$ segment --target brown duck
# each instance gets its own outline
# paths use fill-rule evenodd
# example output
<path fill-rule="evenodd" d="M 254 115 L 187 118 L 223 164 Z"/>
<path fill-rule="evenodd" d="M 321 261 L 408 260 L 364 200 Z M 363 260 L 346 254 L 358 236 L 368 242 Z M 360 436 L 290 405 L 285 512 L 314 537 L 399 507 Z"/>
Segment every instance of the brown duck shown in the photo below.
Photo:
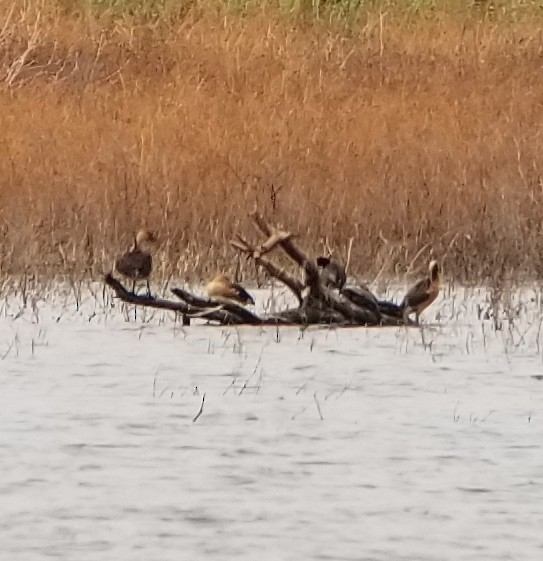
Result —
<path fill-rule="evenodd" d="M 157 240 L 153 233 L 146 230 L 140 230 L 137 234 L 131 249 L 115 261 L 115 269 L 126 278 L 133 281 L 132 290 L 134 294 L 136 281 L 146 281 L 148 295 L 151 295 L 149 279 L 152 269 L 152 257 L 151 252 L 154 248 Z"/>
<path fill-rule="evenodd" d="M 239 284 L 231 282 L 227 276 L 223 274 L 218 274 L 207 284 L 206 289 L 210 299 L 221 300 L 231 300 L 243 304 L 255 304 L 253 297 Z"/>
<path fill-rule="evenodd" d="M 414 286 L 409 289 L 400 306 L 403 310 L 403 316 L 406 323 L 409 314 L 416 313 L 416 322 L 419 323 L 419 319 L 422 312 L 435 301 L 439 293 L 440 287 L 440 267 L 437 261 L 432 260 L 429 265 L 429 276 L 417 282 Z"/>

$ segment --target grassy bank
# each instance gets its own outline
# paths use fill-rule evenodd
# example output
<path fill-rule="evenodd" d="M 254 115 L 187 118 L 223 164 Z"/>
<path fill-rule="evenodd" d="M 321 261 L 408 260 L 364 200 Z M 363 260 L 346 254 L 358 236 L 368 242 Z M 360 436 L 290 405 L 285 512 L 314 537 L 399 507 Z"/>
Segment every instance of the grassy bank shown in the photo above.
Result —
<path fill-rule="evenodd" d="M 221 267 L 233 267 L 233 253 L 227 242 L 235 232 L 252 233 L 246 214 L 256 203 L 269 218 L 299 234 L 299 245 L 317 253 L 330 245 L 343 260 L 352 237 L 351 272 L 370 278 L 380 272 L 398 276 L 424 269 L 431 254 L 443 260 L 447 275 L 462 280 L 486 280 L 508 276 L 534 278 L 543 276 L 543 182 L 543 91 L 540 86 L 543 60 L 542 16 L 534 3 L 496 2 L 492 10 L 459 2 L 409 4 L 386 2 L 347 4 L 311 4 L 293 11 L 272 5 L 207 3 L 83 2 L 16 2 L 0 1 L 0 244 L 2 273 L 72 274 L 96 276 L 111 266 L 112 257 L 129 243 L 133 230 L 144 224 L 156 230 L 162 239 L 160 276 L 172 274 L 198 279 Z"/>

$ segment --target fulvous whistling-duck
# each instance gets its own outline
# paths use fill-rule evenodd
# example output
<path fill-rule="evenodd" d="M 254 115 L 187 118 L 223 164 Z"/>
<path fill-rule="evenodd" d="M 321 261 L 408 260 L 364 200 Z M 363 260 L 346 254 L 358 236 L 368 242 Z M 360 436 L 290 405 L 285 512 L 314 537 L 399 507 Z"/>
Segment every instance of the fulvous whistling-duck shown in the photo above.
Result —
<path fill-rule="evenodd" d="M 157 240 L 153 233 L 146 230 L 140 230 L 137 234 L 131 249 L 115 261 L 115 269 L 123 276 L 133 281 L 132 291 L 134 292 L 136 281 L 145 280 L 147 285 L 147 291 L 149 296 L 151 294 L 150 290 L 149 279 L 152 269 L 152 259 L 151 252 L 154 248 Z"/>
<path fill-rule="evenodd" d="M 423 279 L 419 281 L 412 287 L 408 291 L 401 304 L 401 308 L 403 308 L 403 316 L 406 323 L 409 314 L 416 313 L 416 321 L 418 324 L 420 315 L 425 309 L 433 303 L 439 294 L 440 286 L 440 267 L 437 261 L 432 260 L 429 265 L 429 277 Z"/>
<path fill-rule="evenodd" d="M 214 299 L 221 300 L 221 299 L 230 300 L 243 304 L 255 304 L 253 297 L 239 284 L 231 282 L 227 276 L 223 274 L 218 274 L 207 284 L 206 289 L 210 299 Z"/>

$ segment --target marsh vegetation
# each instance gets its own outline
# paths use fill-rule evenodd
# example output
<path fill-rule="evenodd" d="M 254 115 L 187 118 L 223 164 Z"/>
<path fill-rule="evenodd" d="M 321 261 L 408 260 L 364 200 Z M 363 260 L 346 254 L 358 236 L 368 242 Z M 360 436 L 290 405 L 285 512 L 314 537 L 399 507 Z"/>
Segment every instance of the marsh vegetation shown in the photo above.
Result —
<path fill-rule="evenodd" d="M 153 227 L 165 241 L 154 277 L 163 284 L 172 275 L 197 281 L 232 263 L 231 236 L 246 228 L 245 213 L 256 203 L 276 223 L 286 223 L 311 253 L 331 247 L 343 263 L 352 244 L 350 273 L 370 277 L 411 275 L 424 270 L 432 253 L 441 259 L 447 276 L 468 282 L 541 277 L 543 203 L 541 140 L 543 95 L 539 86 L 542 49 L 540 10 L 534 2 L 416 2 L 302 3 L 292 10 L 272 3 L 168 2 L 2 1 L 0 5 L 0 240 L 1 273 L 94 278 L 111 268 L 113 256 L 126 247 L 139 226 Z"/>

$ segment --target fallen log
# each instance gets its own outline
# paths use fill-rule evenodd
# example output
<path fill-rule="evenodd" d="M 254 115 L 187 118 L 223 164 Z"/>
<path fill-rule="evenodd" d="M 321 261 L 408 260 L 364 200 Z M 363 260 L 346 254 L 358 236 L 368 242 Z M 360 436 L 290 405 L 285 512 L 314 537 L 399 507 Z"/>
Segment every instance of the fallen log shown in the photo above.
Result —
<path fill-rule="evenodd" d="M 190 318 L 199 318 L 217 322 L 222 325 L 245 324 L 261 324 L 260 318 L 251 314 L 251 316 L 239 313 L 239 310 L 234 310 L 235 305 L 228 305 L 201 299 L 194 295 L 180 289 L 173 289 L 176 295 L 181 301 L 172 301 L 147 295 L 135 294 L 129 291 L 116 279 L 111 274 L 107 274 L 104 279 L 106 284 L 113 289 L 117 297 L 123 301 L 131 304 L 158 309 L 168 310 L 182 315 L 185 324 L 190 324 Z M 243 309 L 243 312 L 250 313 Z"/>
<path fill-rule="evenodd" d="M 224 325 L 326 325 L 346 326 L 400 325 L 404 322 L 400 314 L 390 315 L 395 308 L 400 309 L 395 304 L 388 302 L 381 302 L 383 311 L 380 321 L 369 311 L 354 308 L 348 303 L 335 300 L 337 296 L 331 296 L 339 310 L 332 306 L 324 305 L 320 302 L 307 300 L 303 306 L 284 310 L 277 313 L 260 316 L 234 303 L 226 302 L 220 302 L 204 299 L 180 288 L 173 288 L 172 292 L 180 301 L 173 301 L 144 294 L 135 294 L 126 289 L 119 280 L 108 274 L 104 279 L 106 283 L 120 300 L 131 304 L 158 309 L 168 310 L 180 314 L 184 319 L 186 325 L 190 324 L 190 319 L 200 319 Z"/>
<path fill-rule="evenodd" d="M 146 294 L 144 295 L 136 294 L 126 289 L 118 280 L 114 278 L 112 274 L 110 273 L 105 275 L 104 280 L 105 284 L 112 288 L 118 298 L 127 303 L 143 306 L 159 309 L 164 309 L 183 314 L 191 312 L 188 306 L 185 302 L 172 302 L 168 300 L 157 298 Z"/>
<path fill-rule="evenodd" d="M 105 282 L 121 300 L 132 304 L 173 311 L 182 315 L 185 324 L 189 323 L 191 318 L 198 318 L 223 325 L 299 325 L 324 324 L 342 326 L 371 326 L 404 325 L 403 309 L 395 303 L 378 300 L 365 286 L 336 289 L 321 282 L 317 263 L 298 248 L 294 241 L 294 235 L 287 231 L 270 226 L 256 210 L 249 214 L 255 228 L 267 238 L 262 244 L 254 244 L 237 234 L 230 245 L 262 269 L 270 276 L 288 287 L 298 301 L 299 307 L 261 316 L 230 300 L 218 300 L 203 298 L 181 288 L 173 288 L 172 292 L 179 301 L 132 293 L 110 274 L 106 275 Z M 302 272 L 302 281 L 285 269 L 274 264 L 269 255 L 279 248 Z M 407 319 L 408 326 L 414 324 Z"/>
<path fill-rule="evenodd" d="M 266 325 L 287 324 L 293 322 L 288 312 L 284 319 L 281 314 L 261 317 L 242 307 L 232 302 L 221 302 L 202 298 L 180 288 L 173 288 L 172 293 L 181 301 L 173 301 L 144 294 L 135 294 L 126 289 L 123 284 L 109 273 L 104 278 L 105 284 L 112 288 L 118 298 L 126 303 L 158 309 L 168 310 L 182 315 L 184 319 L 201 319 L 219 323 L 221 325 Z"/>
<path fill-rule="evenodd" d="M 304 297 L 300 304 L 303 309 L 317 308 L 322 315 L 324 309 L 331 308 L 336 314 L 328 314 L 330 318 L 334 318 L 334 323 L 340 323 L 350 325 L 400 325 L 404 324 L 402 309 L 396 304 L 389 302 L 380 302 L 366 287 L 354 288 L 349 287 L 341 290 L 337 293 L 321 283 L 318 269 L 315 261 L 306 256 L 304 252 L 298 248 L 294 242 L 294 236 L 287 232 L 275 229 L 267 223 L 255 208 L 249 215 L 256 229 L 269 238 L 278 241 L 271 247 L 279 246 L 290 259 L 302 269 L 304 278 L 303 284 L 290 277 L 288 287 L 296 282 L 304 287 L 301 293 Z M 269 273 L 281 280 L 277 274 Z M 336 320 L 341 317 L 341 321 Z"/>
<path fill-rule="evenodd" d="M 242 324 L 257 325 L 263 323 L 263 318 L 261 318 L 245 308 L 232 302 L 208 300 L 197 297 L 185 290 L 177 288 L 170 289 L 173 294 L 195 310 L 199 310 L 198 315 L 192 317 L 203 317 L 206 319 L 211 319 L 207 315 L 208 310 L 220 311 L 229 321 L 226 323 L 233 324 Z"/>

